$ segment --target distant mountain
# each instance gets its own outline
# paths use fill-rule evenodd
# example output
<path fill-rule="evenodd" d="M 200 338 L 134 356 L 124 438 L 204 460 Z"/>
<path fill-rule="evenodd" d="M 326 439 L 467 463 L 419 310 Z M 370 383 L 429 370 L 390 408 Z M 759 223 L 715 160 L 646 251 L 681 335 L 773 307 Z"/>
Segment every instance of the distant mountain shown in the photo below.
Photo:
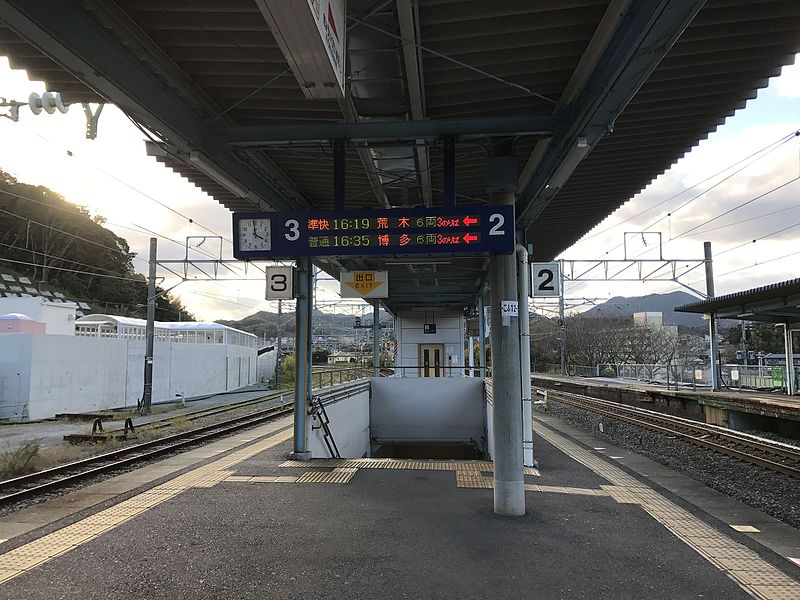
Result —
<path fill-rule="evenodd" d="M 295 327 L 294 311 L 292 307 L 286 307 L 280 317 L 274 312 L 260 311 L 239 320 L 219 320 L 218 323 L 252 333 L 260 337 L 276 338 L 278 331 L 278 325 L 281 324 L 281 333 L 285 336 L 293 336 Z M 332 314 L 315 309 L 313 317 L 315 335 L 338 335 L 347 334 L 352 335 L 356 317 L 352 315 Z M 368 308 L 361 319 L 363 325 L 372 324 L 372 309 Z M 383 322 L 390 319 L 390 315 L 381 309 L 379 319 Z"/>
<path fill-rule="evenodd" d="M 654 294 L 638 297 L 614 297 L 602 304 L 595 306 L 582 314 L 586 316 L 621 315 L 632 315 L 637 312 L 662 312 L 664 324 L 690 327 L 703 327 L 707 324 L 699 314 L 673 312 L 676 306 L 697 302 L 698 298 L 686 292 L 677 291 L 665 294 Z"/>

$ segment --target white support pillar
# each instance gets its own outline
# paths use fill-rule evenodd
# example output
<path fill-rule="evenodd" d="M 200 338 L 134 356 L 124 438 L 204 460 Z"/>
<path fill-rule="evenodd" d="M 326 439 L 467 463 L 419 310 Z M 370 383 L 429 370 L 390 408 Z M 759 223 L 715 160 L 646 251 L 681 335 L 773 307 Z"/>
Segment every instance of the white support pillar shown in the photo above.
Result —
<path fill-rule="evenodd" d="M 310 358 L 310 303 L 312 291 L 312 266 L 309 258 L 297 259 L 297 286 L 295 340 L 295 381 L 294 404 L 294 443 L 291 457 L 296 460 L 307 460 L 311 458 L 308 442 L 310 425 L 308 417 L 308 411 L 310 396 L 310 379 L 309 374 L 311 369 Z"/>
<path fill-rule="evenodd" d="M 486 324 L 485 301 L 485 291 L 481 291 L 478 302 L 479 320 L 479 351 L 480 377 L 484 380 L 488 374 L 486 367 Z"/>
<path fill-rule="evenodd" d="M 489 263 L 489 283 L 491 290 L 490 314 L 491 318 L 492 379 L 494 408 L 493 417 L 494 449 L 494 513 L 506 516 L 521 516 L 525 514 L 525 504 L 522 445 L 522 416 L 520 374 L 519 318 L 506 316 L 504 320 L 501 306 L 503 302 L 518 302 L 516 258 L 514 254 L 498 254 L 491 257 Z M 493 192 L 492 197 L 494 204 L 510 204 L 514 202 L 514 192 Z"/>
<path fill-rule="evenodd" d="M 519 318 L 520 362 L 522 405 L 522 429 L 523 461 L 525 467 L 534 467 L 532 408 L 531 372 L 530 359 L 530 320 L 528 299 L 529 295 L 529 272 L 528 253 L 525 247 L 517 244 L 517 263 Z"/>
<path fill-rule="evenodd" d="M 795 382 L 794 356 L 793 353 L 793 331 L 788 323 L 783 323 L 784 331 L 785 352 L 786 366 L 785 372 L 786 384 L 787 395 L 793 395 L 797 392 Z"/>
<path fill-rule="evenodd" d="M 711 387 L 713 391 L 720 391 L 718 356 L 717 331 L 716 315 L 712 312 L 709 316 L 709 328 L 710 344 L 709 348 L 710 356 L 711 382 Z M 712 299 L 715 295 L 713 269 L 713 262 L 711 246 L 711 242 L 704 242 L 705 267 L 707 296 Z"/>

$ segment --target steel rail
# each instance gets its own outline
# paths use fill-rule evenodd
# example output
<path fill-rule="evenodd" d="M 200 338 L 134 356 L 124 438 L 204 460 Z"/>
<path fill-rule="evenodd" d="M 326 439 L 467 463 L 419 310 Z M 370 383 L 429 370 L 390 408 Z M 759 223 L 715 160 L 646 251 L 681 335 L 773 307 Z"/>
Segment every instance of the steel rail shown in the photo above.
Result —
<path fill-rule="evenodd" d="M 7 490 L 14 490 L 0 497 L 0 506 L 10 504 L 73 484 L 95 476 L 150 459 L 263 423 L 280 415 L 289 414 L 293 411 L 293 400 L 281 405 L 239 417 L 189 430 L 84 459 L 8 480 L 0 481 L 0 492 Z M 324 394 L 320 394 L 325 403 L 336 401 L 369 388 L 369 383 L 361 381 L 352 384 L 345 388 L 334 389 Z"/>
<path fill-rule="evenodd" d="M 800 463 L 800 452 L 795 452 L 716 430 L 701 423 L 689 424 L 683 419 L 666 415 L 659 415 L 649 411 L 598 399 L 562 392 L 548 391 L 553 395 L 555 400 L 613 418 L 646 429 L 667 435 L 677 436 L 689 442 L 750 463 L 800 479 L 800 468 L 778 462 L 705 439 L 677 429 L 682 427 L 704 435 L 714 435 L 743 446 L 748 446 L 756 450 L 777 454 Z M 642 418 L 628 416 L 633 413 Z M 649 418 L 651 422 L 642 419 Z"/>
<path fill-rule="evenodd" d="M 638 415 L 658 421 L 673 423 L 698 433 L 715 435 L 733 443 L 745 445 L 769 453 L 776 454 L 791 460 L 800 461 L 800 451 L 785 444 L 753 436 L 732 430 L 726 430 L 721 427 L 676 416 L 627 405 L 604 399 L 568 392 L 550 392 L 562 395 L 568 394 L 574 397 L 584 399 L 588 402 L 604 405 L 614 410 L 618 410 Z"/>
<path fill-rule="evenodd" d="M 287 388 L 282 390 L 272 390 L 257 398 L 235 402 L 230 404 L 214 406 L 199 410 L 154 420 L 137 425 L 136 429 L 140 431 L 154 431 L 166 428 L 172 425 L 176 417 L 184 418 L 188 421 L 193 421 L 240 409 L 270 401 L 285 395 L 293 395 L 293 388 Z M 72 442 L 72 440 L 101 442 L 116 437 L 126 438 L 126 430 L 121 428 L 107 430 L 94 434 L 66 434 L 63 440 Z M 110 420 L 118 420 L 112 414 Z M 0 489 L 2 489 L 2 482 L 0 482 Z"/>

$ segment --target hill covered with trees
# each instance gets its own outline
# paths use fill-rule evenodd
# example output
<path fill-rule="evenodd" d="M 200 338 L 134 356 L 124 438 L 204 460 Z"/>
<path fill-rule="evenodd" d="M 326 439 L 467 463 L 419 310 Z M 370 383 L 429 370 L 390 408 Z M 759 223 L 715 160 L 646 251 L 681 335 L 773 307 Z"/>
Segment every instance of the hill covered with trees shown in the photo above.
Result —
<path fill-rule="evenodd" d="M 70 203 L 61 195 L 45 187 L 22 183 L 0 169 L 0 271 L 26 276 L 37 286 L 60 291 L 70 300 L 85 302 L 92 307 L 92 311 L 144 318 L 146 311 L 147 287 L 145 276 L 135 272 L 133 264 L 134 256 L 126 240 L 103 226 L 105 219 L 99 215 L 91 216 L 86 207 Z M 156 319 L 164 321 L 195 320 L 177 299 L 164 295 L 157 302 Z"/>

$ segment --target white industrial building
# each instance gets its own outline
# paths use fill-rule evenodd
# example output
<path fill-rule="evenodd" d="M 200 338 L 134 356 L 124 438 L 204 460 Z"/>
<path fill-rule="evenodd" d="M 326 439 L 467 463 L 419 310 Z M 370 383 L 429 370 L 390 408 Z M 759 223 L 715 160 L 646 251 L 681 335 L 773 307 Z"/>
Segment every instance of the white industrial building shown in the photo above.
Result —
<path fill-rule="evenodd" d="M 25 421 L 52 417 L 59 413 L 88 412 L 115 407 L 135 406 L 142 395 L 145 346 L 145 320 L 108 315 L 91 315 L 76 319 L 72 306 L 72 333 L 51 333 L 50 323 L 46 322 L 46 333 L 0 333 L 0 420 Z M 153 402 L 205 395 L 242 387 L 257 381 L 257 339 L 254 335 L 215 323 L 164 323 L 156 322 L 154 346 Z M 0 299 L 0 314 L 7 313 L 5 301 L 14 299 Z"/>

